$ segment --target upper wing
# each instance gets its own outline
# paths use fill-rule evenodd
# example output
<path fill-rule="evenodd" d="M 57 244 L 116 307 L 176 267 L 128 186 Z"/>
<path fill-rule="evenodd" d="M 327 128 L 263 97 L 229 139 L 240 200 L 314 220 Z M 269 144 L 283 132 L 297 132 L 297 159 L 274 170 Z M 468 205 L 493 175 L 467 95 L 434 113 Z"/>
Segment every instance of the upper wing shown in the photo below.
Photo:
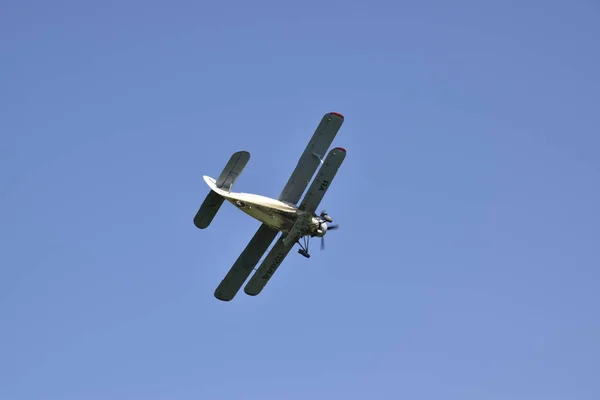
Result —
<path fill-rule="evenodd" d="M 332 112 L 324 115 L 322 119 L 308 144 L 301 156 L 296 167 L 290 177 L 279 197 L 279 200 L 294 204 L 296 204 L 300 199 L 332 142 L 344 121 L 344 117 L 338 113 Z"/>
<path fill-rule="evenodd" d="M 282 262 L 296 243 L 293 241 L 287 245 L 283 243 L 283 236 L 277 242 L 265 258 L 258 269 L 250 279 L 244 288 L 246 294 L 254 296 L 259 294 Z"/>
<path fill-rule="evenodd" d="M 317 176 L 311 184 L 307 193 L 303 199 L 299 207 L 302 210 L 313 213 L 317 209 L 339 168 L 344 160 L 346 155 L 346 150 L 342 148 L 338 147 L 331 150 L 325 160 L 323 165 L 319 170 Z"/>
<path fill-rule="evenodd" d="M 224 301 L 229 301 L 233 299 L 245 281 L 251 273 L 278 233 L 278 231 L 264 224 L 262 224 L 249 243 L 240 255 L 225 277 L 215 291 L 214 296 L 218 299 Z"/>

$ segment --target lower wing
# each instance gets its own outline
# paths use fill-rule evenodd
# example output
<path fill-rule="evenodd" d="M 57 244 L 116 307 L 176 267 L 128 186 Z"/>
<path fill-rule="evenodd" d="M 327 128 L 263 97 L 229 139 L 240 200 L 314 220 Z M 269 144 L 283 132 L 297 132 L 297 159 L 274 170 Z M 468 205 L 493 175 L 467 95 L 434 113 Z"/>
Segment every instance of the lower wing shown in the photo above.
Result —
<path fill-rule="evenodd" d="M 275 272 L 281 263 L 286 257 L 295 244 L 294 240 L 287 245 L 283 241 L 283 236 L 277 242 L 265 258 L 258 269 L 251 278 L 244 288 L 245 293 L 249 295 L 255 296 L 259 294 Z"/>
<path fill-rule="evenodd" d="M 233 299 L 241 287 L 253 270 L 269 247 L 272 242 L 279 232 L 276 230 L 264 224 L 262 224 L 257 231 L 246 247 L 239 256 L 225 277 L 216 289 L 214 295 L 218 299 L 224 301 L 229 301 Z"/>

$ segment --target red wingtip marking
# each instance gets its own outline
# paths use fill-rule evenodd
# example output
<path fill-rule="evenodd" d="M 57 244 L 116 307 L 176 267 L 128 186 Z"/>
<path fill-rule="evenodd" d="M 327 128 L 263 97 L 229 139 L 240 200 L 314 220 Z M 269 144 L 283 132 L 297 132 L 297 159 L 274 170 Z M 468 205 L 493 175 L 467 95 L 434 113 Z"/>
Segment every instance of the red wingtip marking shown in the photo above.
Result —
<path fill-rule="evenodd" d="M 346 152 L 346 149 L 341 147 L 337 147 L 334 149 L 339 150 L 345 152 Z"/>
<path fill-rule="evenodd" d="M 336 112 L 332 112 L 329 114 L 335 115 L 342 119 L 344 119 L 344 116 L 340 113 Z"/>

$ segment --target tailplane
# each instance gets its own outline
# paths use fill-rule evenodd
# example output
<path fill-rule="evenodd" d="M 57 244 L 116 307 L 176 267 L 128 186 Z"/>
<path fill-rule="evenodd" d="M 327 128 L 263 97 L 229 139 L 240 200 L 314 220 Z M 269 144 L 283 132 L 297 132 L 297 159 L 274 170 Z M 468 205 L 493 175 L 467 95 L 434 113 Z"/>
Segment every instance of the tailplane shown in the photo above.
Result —
<path fill-rule="evenodd" d="M 239 151 L 233 154 L 219 176 L 216 182 L 216 187 L 227 191 L 231 191 L 235 182 L 247 164 L 250 158 L 250 153 L 246 151 Z M 211 189 L 194 218 L 194 225 L 200 229 L 204 229 L 208 227 L 223 203 L 225 199 L 220 195 Z"/>

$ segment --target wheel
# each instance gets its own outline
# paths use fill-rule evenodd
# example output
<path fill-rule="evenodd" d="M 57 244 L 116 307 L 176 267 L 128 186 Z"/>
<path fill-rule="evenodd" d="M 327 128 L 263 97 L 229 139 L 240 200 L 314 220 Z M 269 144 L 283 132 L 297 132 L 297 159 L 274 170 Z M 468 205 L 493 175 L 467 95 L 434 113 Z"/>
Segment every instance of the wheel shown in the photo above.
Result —
<path fill-rule="evenodd" d="M 310 254 L 308 254 L 305 250 L 301 249 L 299 249 L 298 252 L 300 254 L 306 258 L 310 258 Z"/>

